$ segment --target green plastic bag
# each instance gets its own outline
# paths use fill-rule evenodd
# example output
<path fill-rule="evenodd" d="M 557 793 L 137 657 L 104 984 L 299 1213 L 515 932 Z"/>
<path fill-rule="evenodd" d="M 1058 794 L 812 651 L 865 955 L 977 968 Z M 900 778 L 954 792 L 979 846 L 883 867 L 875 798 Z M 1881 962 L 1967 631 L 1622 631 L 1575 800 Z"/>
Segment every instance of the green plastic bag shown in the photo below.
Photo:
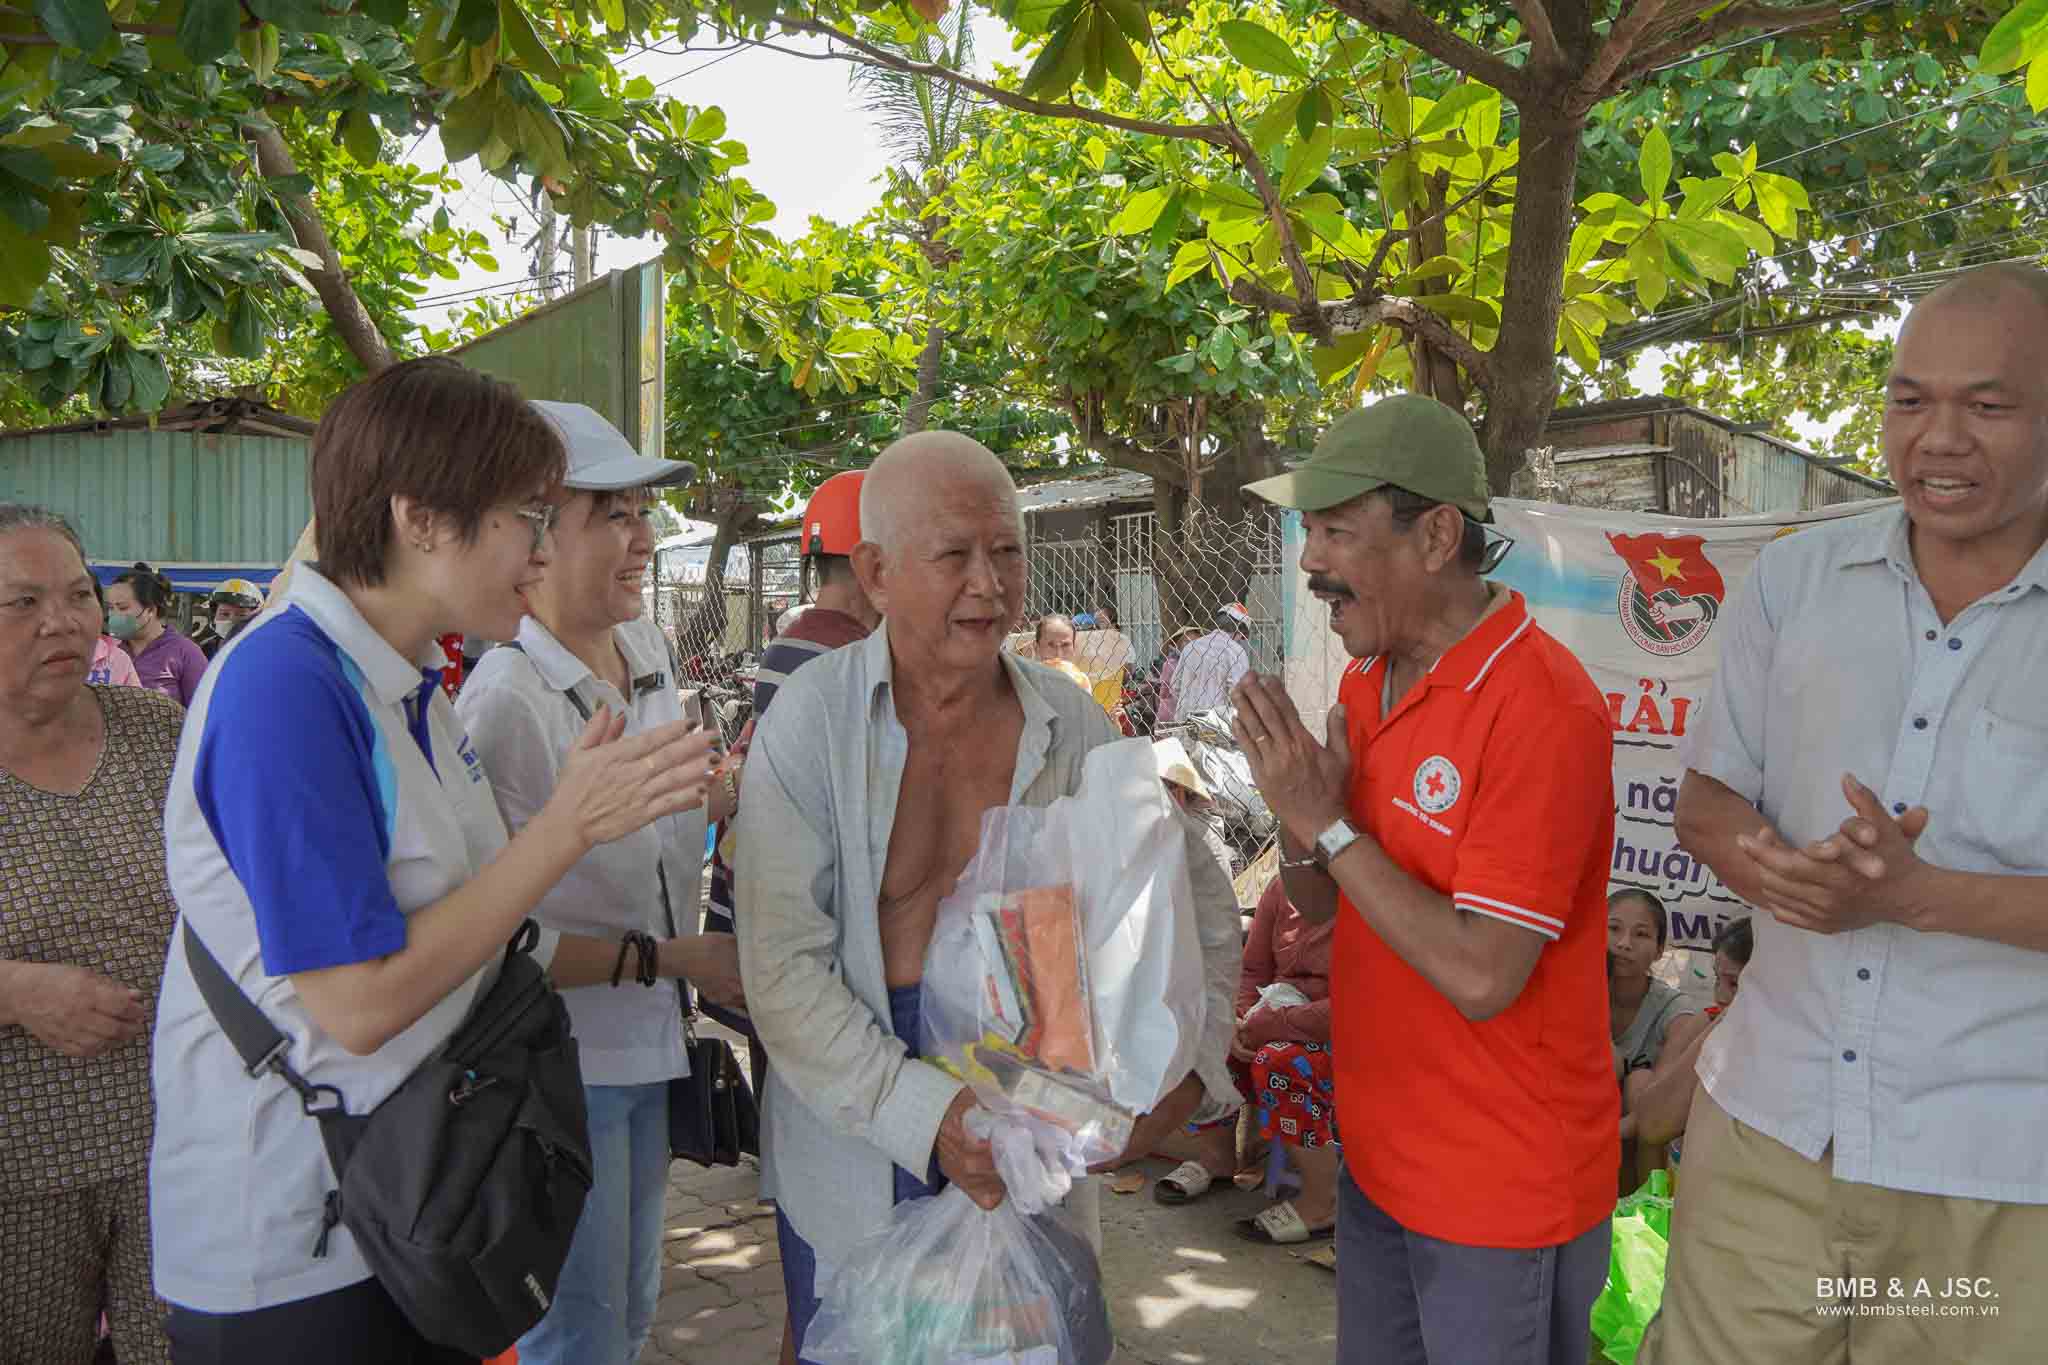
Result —
<path fill-rule="evenodd" d="M 1664 1285 L 1672 1202 L 1667 1171 L 1656 1170 L 1639 1190 L 1619 1201 L 1612 1218 L 1612 1246 L 1607 1286 L 1592 1308 L 1591 1327 L 1604 1358 L 1618 1365 L 1633 1365 L 1640 1342 L 1661 1301 Z"/>

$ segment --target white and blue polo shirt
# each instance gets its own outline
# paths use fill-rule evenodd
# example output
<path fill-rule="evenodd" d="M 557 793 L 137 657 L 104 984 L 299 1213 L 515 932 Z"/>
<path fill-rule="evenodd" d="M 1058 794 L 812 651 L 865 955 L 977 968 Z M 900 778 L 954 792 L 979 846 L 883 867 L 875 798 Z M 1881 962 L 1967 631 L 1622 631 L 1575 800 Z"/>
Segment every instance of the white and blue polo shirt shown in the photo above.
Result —
<path fill-rule="evenodd" d="M 290 975 L 377 959 L 406 945 L 406 915 L 433 904 L 472 878 L 507 842 L 485 773 L 432 669 L 400 656 L 329 580 L 301 564 L 284 605 L 247 626 L 216 658 L 188 712 L 165 815 L 170 884 L 181 913 L 244 991 L 290 1039 L 289 1059 L 312 1083 L 337 1087 L 352 1114 L 370 1112 L 454 1031 L 495 969 L 495 959 L 398 1037 L 368 1056 L 353 1056 L 311 1022 Z M 371 1276 L 344 1226 L 330 1232 L 324 1256 L 315 1257 L 327 1193 L 336 1186 L 316 1122 L 281 1079 L 251 1077 L 199 994 L 174 933 L 155 1030 L 154 1088 L 157 1113 L 150 1181 L 156 1290 L 173 1304 L 208 1312 L 244 1312 L 341 1289 Z"/>

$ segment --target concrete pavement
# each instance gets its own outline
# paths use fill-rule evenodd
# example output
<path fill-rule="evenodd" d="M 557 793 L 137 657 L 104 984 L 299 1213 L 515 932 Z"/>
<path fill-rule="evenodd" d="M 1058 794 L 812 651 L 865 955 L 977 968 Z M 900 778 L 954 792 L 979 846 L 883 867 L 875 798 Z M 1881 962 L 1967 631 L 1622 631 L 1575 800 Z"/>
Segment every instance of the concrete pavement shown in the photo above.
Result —
<path fill-rule="evenodd" d="M 1335 1276 L 1280 1249 L 1253 1246 L 1237 1239 L 1232 1223 L 1261 1209 L 1264 1196 L 1225 1186 L 1195 1205 L 1170 1209 L 1154 1202 L 1149 1185 L 1134 1195 L 1103 1194 L 1104 1274 L 1124 1365 L 1242 1365 L 1264 1361 L 1316 1362 L 1334 1359 Z M 772 1209 L 756 1202 L 757 1174 L 751 1167 L 710 1172 L 679 1162 L 671 1172 L 662 1300 L 643 1365 L 772 1365 L 776 1360 L 783 1316 L 783 1297 Z M 1172 1166 L 1155 1160 L 1143 1167 L 1154 1180 Z"/>

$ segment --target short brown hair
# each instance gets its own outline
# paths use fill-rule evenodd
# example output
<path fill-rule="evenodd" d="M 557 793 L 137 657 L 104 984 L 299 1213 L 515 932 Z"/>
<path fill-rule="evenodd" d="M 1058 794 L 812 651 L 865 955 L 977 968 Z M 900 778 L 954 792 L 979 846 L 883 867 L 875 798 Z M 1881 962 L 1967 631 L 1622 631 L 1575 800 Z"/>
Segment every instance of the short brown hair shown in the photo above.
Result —
<path fill-rule="evenodd" d="M 389 503 L 400 494 L 453 519 L 463 539 L 473 541 L 490 506 L 510 498 L 525 499 L 544 484 L 560 482 L 566 471 L 566 453 L 556 429 L 510 385 L 443 357 L 429 356 L 394 365 L 349 388 L 330 406 L 311 438 L 310 479 L 320 571 L 336 581 L 375 587 L 384 580 L 394 529 Z"/>

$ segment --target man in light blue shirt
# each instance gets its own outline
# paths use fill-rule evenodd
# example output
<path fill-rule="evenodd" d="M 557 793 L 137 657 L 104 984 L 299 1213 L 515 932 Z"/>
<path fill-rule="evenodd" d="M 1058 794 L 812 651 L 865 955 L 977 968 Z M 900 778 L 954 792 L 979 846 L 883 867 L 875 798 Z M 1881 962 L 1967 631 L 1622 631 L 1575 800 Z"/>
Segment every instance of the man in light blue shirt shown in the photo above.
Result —
<path fill-rule="evenodd" d="M 1721 621 L 1721 669 L 1691 746 L 1677 814 L 1679 841 L 1761 911 L 1740 995 L 1701 1052 L 1663 1311 L 1637 1358 L 1660 1365 L 1766 1360 L 1776 1365 L 2037 1359 L 2048 1324 L 2040 1287 L 2048 1277 L 2048 821 L 2048 373 L 2048 273 L 1997 266 L 1965 274 L 1917 305 L 1900 335 L 1888 387 L 1884 449 L 1904 506 L 1805 530 L 1768 547 Z"/>

